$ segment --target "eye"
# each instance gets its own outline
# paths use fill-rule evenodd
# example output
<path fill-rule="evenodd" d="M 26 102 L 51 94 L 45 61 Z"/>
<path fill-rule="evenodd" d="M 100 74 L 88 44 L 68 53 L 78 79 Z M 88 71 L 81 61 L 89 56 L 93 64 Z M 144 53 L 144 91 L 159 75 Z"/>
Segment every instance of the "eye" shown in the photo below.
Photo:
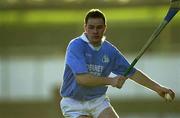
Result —
<path fill-rule="evenodd" d="M 94 29 L 94 26 L 93 25 L 89 25 L 88 28 L 89 29 Z"/>
<path fill-rule="evenodd" d="M 99 25 L 98 24 L 97 29 L 102 29 L 103 27 L 103 25 Z"/>

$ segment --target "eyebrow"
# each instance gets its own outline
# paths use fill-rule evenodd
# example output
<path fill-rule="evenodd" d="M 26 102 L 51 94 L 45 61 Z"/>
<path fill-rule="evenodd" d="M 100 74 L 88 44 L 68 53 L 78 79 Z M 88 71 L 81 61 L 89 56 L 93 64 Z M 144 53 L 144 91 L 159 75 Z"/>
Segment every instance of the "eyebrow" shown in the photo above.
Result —
<path fill-rule="evenodd" d="M 103 26 L 103 24 L 98 25 L 86 24 L 89 26 Z"/>

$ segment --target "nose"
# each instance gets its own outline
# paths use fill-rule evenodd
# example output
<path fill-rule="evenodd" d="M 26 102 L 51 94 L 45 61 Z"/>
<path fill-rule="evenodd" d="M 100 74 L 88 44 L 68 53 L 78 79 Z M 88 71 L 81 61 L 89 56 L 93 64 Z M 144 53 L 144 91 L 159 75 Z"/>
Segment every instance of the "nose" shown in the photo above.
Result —
<path fill-rule="evenodd" d="M 94 28 L 93 32 L 96 33 L 98 33 L 98 29 L 96 28 Z"/>

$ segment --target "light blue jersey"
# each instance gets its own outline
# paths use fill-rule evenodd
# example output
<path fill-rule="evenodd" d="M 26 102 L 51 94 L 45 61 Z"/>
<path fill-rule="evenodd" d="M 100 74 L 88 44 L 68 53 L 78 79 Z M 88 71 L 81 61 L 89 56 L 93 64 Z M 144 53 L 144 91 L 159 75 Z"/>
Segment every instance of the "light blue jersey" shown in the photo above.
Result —
<path fill-rule="evenodd" d="M 65 59 L 65 68 L 64 72 L 62 88 L 61 89 L 61 93 L 62 97 L 70 97 L 77 100 L 88 100 L 99 97 L 105 94 L 107 90 L 107 86 L 89 87 L 82 86 L 78 84 L 77 83 L 75 77 L 78 74 L 90 73 L 97 76 L 108 77 L 111 72 L 117 75 L 123 75 L 126 70 L 129 66 L 128 62 L 123 56 L 118 49 L 106 40 L 105 41 L 105 37 L 102 38 L 102 43 L 100 47 L 95 49 L 89 42 L 84 32 L 81 36 L 71 41 L 68 46 Z M 135 73 L 136 69 L 134 67 L 133 69 L 128 76 L 130 76 Z"/>

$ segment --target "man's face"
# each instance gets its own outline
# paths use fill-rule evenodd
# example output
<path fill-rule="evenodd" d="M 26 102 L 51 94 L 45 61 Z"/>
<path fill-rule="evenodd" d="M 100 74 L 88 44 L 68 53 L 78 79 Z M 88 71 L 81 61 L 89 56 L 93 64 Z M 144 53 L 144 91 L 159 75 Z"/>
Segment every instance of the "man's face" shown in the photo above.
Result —
<path fill-rule="evenodd" d="M 87 22 L 88 23 L 84 25 L 85 32 L 91 44 L 95 46 L 99 46 L 101 44 L 101 40 L 104 34 L 106 27 L 102 18 L 89 18 Z"/>

